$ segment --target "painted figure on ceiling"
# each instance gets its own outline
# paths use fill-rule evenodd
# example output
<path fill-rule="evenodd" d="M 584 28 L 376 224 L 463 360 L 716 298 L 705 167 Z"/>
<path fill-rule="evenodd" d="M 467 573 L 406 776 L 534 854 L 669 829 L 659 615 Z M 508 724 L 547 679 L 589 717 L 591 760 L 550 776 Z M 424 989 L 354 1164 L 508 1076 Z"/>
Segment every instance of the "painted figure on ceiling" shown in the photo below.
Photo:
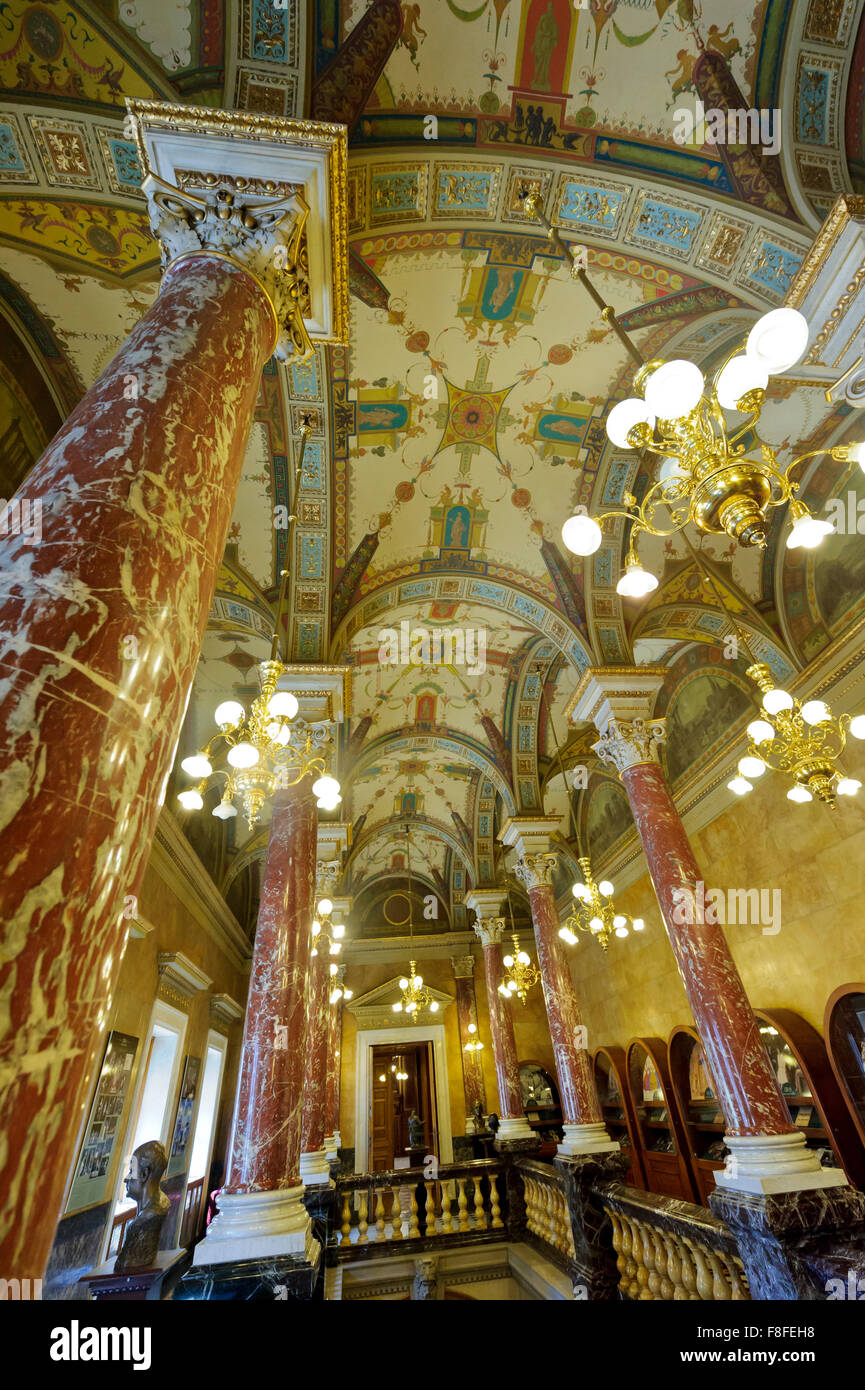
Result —
<path fill-rule="evenodd" d="M 452 508 L 448 514 L 445 527 L 445 547 L 467 548 L 469 541 L 470 516 L 467 508 L 457 506 Z"/>
<path fill-rule="evenodd" d="M 539 20 L 536 28 L 532 46 L 532 52 L 534 65 L 531 83 L 532 89 L 536 91 L 549 91 L 551 61 L 559 37 L 558 26 L 555 18 L 553 0 L 549 0 L 548 7 Z"/>

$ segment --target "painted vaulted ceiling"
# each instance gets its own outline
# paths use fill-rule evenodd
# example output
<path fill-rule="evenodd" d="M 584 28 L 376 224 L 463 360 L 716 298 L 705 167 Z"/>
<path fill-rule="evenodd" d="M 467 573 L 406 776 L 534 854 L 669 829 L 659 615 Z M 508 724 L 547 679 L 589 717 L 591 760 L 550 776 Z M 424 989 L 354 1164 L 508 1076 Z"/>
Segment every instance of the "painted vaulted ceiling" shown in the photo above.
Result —
<path fill-rule="evenodd" d="M 585 736 L 565 728 L 564 705 L 589 663 L 661 662 L 669 671 L 660 703 L 677 735 L 667 772 L 683 787 L 748 709 L 744 665 L 724 658 L 724 624 L 682 541 L 653 541 L 642 556 L 664 579 L 648 603 L 623 603 L 614 590 L 623 559 L 620 531 L 585 563 L 563 550 L 560 525 L 577 504 L 601 511 L 644 487 L 635 456 L 607 444 L 603 418 L 631 386 L 630 359 L 548 240 L 525 215 L 520 193 L 538 192 L 548 215 L 587 250 L 590 277 L 647 357 L 686 355 L 707 368 L 720 361 L 759 313 L 780 304 L 836 195 L 864 187 L 864 0 L 480 0 L 411 0 L 377 53 L 397 0 L 321 0 L 315 5 L 267 0 L 5 0 L 0 6 L 0 310 L 8 327 L 0 352 L 0 433 L 17 418 L 34 457 L 157 293 L 158 253 L 149 232 L 134 147 L 122 131 L 125 94 L 305 116 L 323 111 L 350 124 L 348 211 L 353 289 L 350 342 L 288 369 L 266 366 L 222 572 L 178 756 L 191 752 L 230 693 L 249 700 L 268 647 L 286 532 L 273 522 L 279 508 L 298 502 L 287 646 L 292 661 L 351 666 L 351 711 L 341 732 L 342 815 L 354 825 L 346 889 L 357 897 L 357 930 L 386 935 L 402 917 L 388 896 L 406 888 L 405 824 L 420 893 L 435 894 L 447 925 L 465 926 L 465 893 L 503 875 L 496 833 L 507 814 L 556 810 L 572 840 L 554 741 L 592 772 L 573 809 L 583 837 L 603 860 L 632 832 L 619 786 L 593 763 Z M 764 553 L 708 541 L 703 548 L 756 653 L 782 675 L 803 666 L 856 617 L 862 587 L 838 594 L 842 538 L 831 539 L 817 559 L 789 561 L 778 544 L 778 521 Z M 178 811 L 191 840 L 241 916 L 254 914 L 256 873 L 267 834 L 246 839 L 240 822 L 197 821 Z M 760 424 L 766 443 L 809 448 L 844 437 L 849 411 L 829 407 L 819 389 L 779 380 Z M 735 150 L 675 137 L 698 104 L 780 111 L 781 148 Z M 289 496 L 301 416 L 312 423 L 298 499 Z M 464 646 L 436 656 L 435 638 L 458 629 Z M 351 36 L 362 20 L 372 37 L 352 48 Z M 815 474 L 815 491 L 847 482 Z"/>

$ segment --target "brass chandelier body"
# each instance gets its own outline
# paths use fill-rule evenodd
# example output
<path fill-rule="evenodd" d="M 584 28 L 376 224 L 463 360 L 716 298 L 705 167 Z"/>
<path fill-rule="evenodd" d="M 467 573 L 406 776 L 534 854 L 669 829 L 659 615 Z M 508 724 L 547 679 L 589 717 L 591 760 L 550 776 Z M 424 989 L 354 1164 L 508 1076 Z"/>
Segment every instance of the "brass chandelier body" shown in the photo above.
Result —
<path fill-rule="evenodd" d="M 560 929 L 559 935 L 570 945 L 578 944 L 580 932 L 586 932 L 595 937 L 605 952 L 612 936 L 623 939 L 629 935 L 629 928 L 639 933 L 646 926 L 643 920 L 618 911 L 613 901 L 614 886 L 608 881 L 596 882 L 588 856 L 581 856 L 578 861 L 583 877 L 583 883 L 574 885 L 572 892 L 575 900 L 572 911 Z"/>
<path fill-rule="evenodd" d="M 528 953 L 520 948 L 518 935 L 515 931 L 512 938 L 514 946 L 513 953 L 503 956 L 503 962 L 506 972 L 504 980 L 498 987 L 500 993 L 509 999 L 515 995 L 525 1007 L 528 993 L 540 980 L 540 973 L 537 967 L 532 963 Z"/>
<path fill-rule="evenodd" d="M 845 750 L 848 732 L 855 738 L 865 738 L 865 716 L 834 715 L 824 701 L 812 700 L 803 703 L 775 684 L 769 666 L 754 662 L 746 672 L 763 693 L 762 716 L 748 725 L 749 743 L 747 753 L 738 764 L 738 775 L 728 786 L 740 795 L 753 789 L 750 778 L 760 777 L 767 768 L 786 774 L 792 785 L 787 794 L 789 800 L 805 802 L 815 799 L 833 807 L 837 795 L 854 796 L 862 786 L 858 780 L 844 776 L 836 763 Z"/>

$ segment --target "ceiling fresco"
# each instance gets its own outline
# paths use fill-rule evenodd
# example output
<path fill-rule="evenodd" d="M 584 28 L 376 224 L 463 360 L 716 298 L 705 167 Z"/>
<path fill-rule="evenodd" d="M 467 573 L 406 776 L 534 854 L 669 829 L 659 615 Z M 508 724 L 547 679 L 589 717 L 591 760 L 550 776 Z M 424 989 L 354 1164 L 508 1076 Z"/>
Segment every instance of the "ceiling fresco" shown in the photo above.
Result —
<path fill-rule="evenodd" d="M 560 816 L 564 890 L 579 848 L 568 819 L 571 802 L 582 845 L 613 863 L 634 832 L 618 783 L 593 758 L 589 733 L 567 727 L 563 711 L 589 664 L 660 663 L 668 672 L 658 705 L 678 734 L 669 773 L 682 795 L 744 717 L 748 687 L 743 663 L 725 655 L 725 621 L 682 538 L 641 541 L 641 557 L 662 579 L 648 602 L 624 602 L 615 591 L 626 537 L 614 525 L 595 556 L 580 562 L 561 546 L 561 524 L 577 504 L 605 511 L 648 484 L 639 455 L 610 445 L 603 420 L 632 386 L 633 364 L 555 248 L 526 215 L 522 193 L 535 192 L 566 238 L 585 247 L 589 276 L 646 357 L 682 355 L 713 371 L 760 313 L 781 304 L 836 194 L 863 186 L 865 47 L 861 0 L 591 0 L 402 0 L 403 32 L 372 60 L 345 43 L 370 7 L 368 0 L 320 0 L 313 6 L 257 0 L 97 0 L 84 3 L 6 1 L 0 12 L 0 302 L 60 410 L 94 381 L 158 291 L 158 253 L 147 227 L 138 161 L 122 125 L 126 94 L 303 117 L 344 89 L 350 145 L 347 197 L 353 272 L 350 341 L 288 368 L 267 363 L 178 759 L 208 739 L 220 701 L 255 696 L 257 664 L 269 653 L 280 568 L 291 570 L 287 654 L 296 664 L 339 663 L 351 668 L 351 704 L 338 735 L 343 819 L 353 826 L 344 890 L 357 900 L 351 926 L 368 935 L 396 933 L 407 885 L 405 826 L 410 825 L 416 930 L 466 929 L 466 893 L 502 881 L 501 823 L 514 812 Z M 777 517 L 765 553 L 706 539 L 702 553 L 757 656 L 782 677 L 797 671 L 857 618 L 862 588 L 841 581 L 851 559 L 840 536 L 817 557 L 785 551 Z M 177 812 L 204 864 L 247 925 L 253 921 L 266 829 Z M 675 112 L 715 104 L 794 108 L 787 145 L 778 154 L 675 140 Z M 761 438 L 783 451 L 842 441 L 857 421 L 793 375 L 774 384 L 760 423 Z M 818 511 L 837 490 L 860 487 L 843 465 L 819 462 L 805 474 L 804 499 Z M 555 741 L 569 770 L 585 765 L 588 783 L 565 791 Z M 293 488 L 301 423 L 310 429 L 297 491 Z M 3 379 L 3 392 L 26 392 L 24 369 Z M 438 917 L 422 918 L 423 895 L 434 894 Z M 297 515 L 290 554 L 284 516 Z"/>

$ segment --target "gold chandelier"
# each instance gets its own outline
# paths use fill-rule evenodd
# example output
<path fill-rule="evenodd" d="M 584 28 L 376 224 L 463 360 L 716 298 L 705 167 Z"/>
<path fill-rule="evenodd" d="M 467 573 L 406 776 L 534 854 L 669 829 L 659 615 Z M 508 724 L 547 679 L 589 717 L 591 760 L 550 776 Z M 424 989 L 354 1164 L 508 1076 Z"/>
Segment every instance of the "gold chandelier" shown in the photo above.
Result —
<path fill-rule="evenodd" d="M 642 932 L 646 926 L 644 920 L 616 910 L 613 900 L 614 886 L 609 880 L 595 881 L 588 856 L 581 856 L 578 861 L 583 877 L 583 882 L 574 884 L 572 891 L 575 901 L 574 908 L 560 929 L 559 936 L 571 946 L 578 944 L 578 932 L 588 932 L 596 938 L 603 949 L 607 949 L 611 936 L 623 939 L 629 935 L 629 925 L 636 932 Z"/>
<path fill-rule="evenodd" d="M 532 963 L 528 953 L 520 948 L 518 935 L 515 931 L 512 938 L 514 945 L 513 954 L 508 954 L 503 957 L 503 964 L 507 972 L 504 981 L 498 985 L 499 992 L 506 998 L 517 996 L 523 1005 L 526 1005 L 528 991 L 540 981 L 540 973 L 537 967 Z"/>
<path fill-rule="evenodd" d="M 788 548 L 815 548 L 833 529 L 832 523 L 815 518 L 797 495 L 800 484 L 789 475 L 806 460 L 825 454 L 840 462 L 856 461 L 865 470 L 865 443 L 815 450 L 795 457 L 785 468 L 779 463 L 776 451 L 760 441 L 758 447 L 743 442 L 760 418 L 770 376 L 789 370 L 806 351 L 809 335 L 808 321 L 796 310 L 785 306 L 765 314 L 726 359 L 708 386 L 698 366 L 684 359 L 646 361 L 590 282 L 581 259 L 543 215 L 538 194 L 524 196 L 526 211 L 542 222 L 554 243 L 572 262 L 575 276 L 587 289 L 639 368 L 633 381 L 638 394 L 616 404 L 606 419 L 607 436 L 616 447 L 654 456 L 654 477 L 641 501 L 626 491 L 623 508 L 606 511 L 595 519 L 583 507 L 563 524 L 562 541 L 572 553 L 588 557 L 601 547 L 604 522 L 617 516 L 632 522 L 627 559 L 616 589 L 624 597 L 641 598 L 657 587 L 658 579 L 640 564 L 635 546 L 639 533 L 669 537 L 690 523 L 706 534 L 727 534 L 744 546 L 766 546 L 770 509 L 790 504 L 792 527 L 787 539 Z M 747 416 L 743 424 L 731 425 L 725 412 Z"/>
<path fill-rule="evenodd" d="M 738 763 L 737 775 L 727 786 L 734 792 L 742 796 L 753 790 L 753 781 L 768 769 L 785 773 L 793 784 L 787 792 L 788 800 L 804 803 L 816 799 L 834 807 L 836 795 L 855 796 L 863 784 L 857 780 L 843 775 L 836 764 L 844 750 L 848 731 L 855 739 L 865 739 L 865 715 L 835 717 L 824 701 L 811 699 L 803 703 L 774 683 L 769 667 L 760 662 L 748 667 L 747 674 L 762 691 L 762 716 L 748 724 L 749 747 L 746 754 Z"/>
<path fill-rule="evenodd" d="M 402 977 L 399 982 L 399 986 L 402 993 L 402 999 L 392 1005 L 393 1011 L 398 1013 L 404 1011 L 409 1014 L 419 1013 L 428 1008 L 432 1012 L 437 1012 L 439 1008 L 438 1002 L 434 1000 L 428 988 L 424 986 L 423 978 L 417 973 L 415 962 L 410 960 L 410 977 Z"/>
<path fill-rule="evenodd" d="M 236 798 L 241 801 L 249 828 L 257 823 L 263 804 L 275 790 L 295 785 L 306 775 L 318 776 L 313 786 L 319 809 L 334 811 L 342 799 L 339 782 L 329 772 L 331 745 L 327 725 L 305 725 L 299 730 L 290 726 L 300 707 L 293 692 L 278 689 L 278 682 L 288 669 L 279 657 L 280 629 L 286 601 L 288 570 L 283 568 L 270 657 L 259 665 L 260 694 L 253 701 L 248 714 L 236 699 L 219 704 L 214 716 L 218 731 L 204 747 L 182 761 L 183 771 L 198 779 L 198 785 L 180 792 L 177 798 L 185 810 L 201 810 L 210 778 L 225 777 L 221 800 L 211 813 L 221 820 L 237 816 Z M 309 426 L 304 422 L 300 432 L 300 449 L 295 475 L 295 492 L 301 475 Z M 214 745 L 221 743 L 228 769 L 214 768 L 211 755 Z M 291 515 L 288 520 L 287 554 L 290 549 L 292 528 L 297 516 Z"/>
<path fill-rule="evenodd" d="M 477 1035 L 477 1025 L 472 1022 L 467 1025 L 467 1030 L 471 1036 L 464 1046 L 464 1051 L 471 1053 L 478 1053 L 484 1049 L 484 1044 Z"/>
<path fill-rule="evenodd" d="M 409 977 L 402 977 L 399 981 L 399 987 L 402 993 L 401 1000 L 393 1004 L 392 1008 L 395 1013 L 405 1012 L 416 1016 L 427 1009 L 434 1014 L 439 1008 L 438 1001 L 434 1000 L 430 991 L 424 985 L 423 978 L 417 973 L 415 961 L 411 959 Z M 413 943 L 413 912 L 412 883 L 409 828 L 406 823 L 405 829 L 407 862 L 409 918 L 410 951 Z"/>

